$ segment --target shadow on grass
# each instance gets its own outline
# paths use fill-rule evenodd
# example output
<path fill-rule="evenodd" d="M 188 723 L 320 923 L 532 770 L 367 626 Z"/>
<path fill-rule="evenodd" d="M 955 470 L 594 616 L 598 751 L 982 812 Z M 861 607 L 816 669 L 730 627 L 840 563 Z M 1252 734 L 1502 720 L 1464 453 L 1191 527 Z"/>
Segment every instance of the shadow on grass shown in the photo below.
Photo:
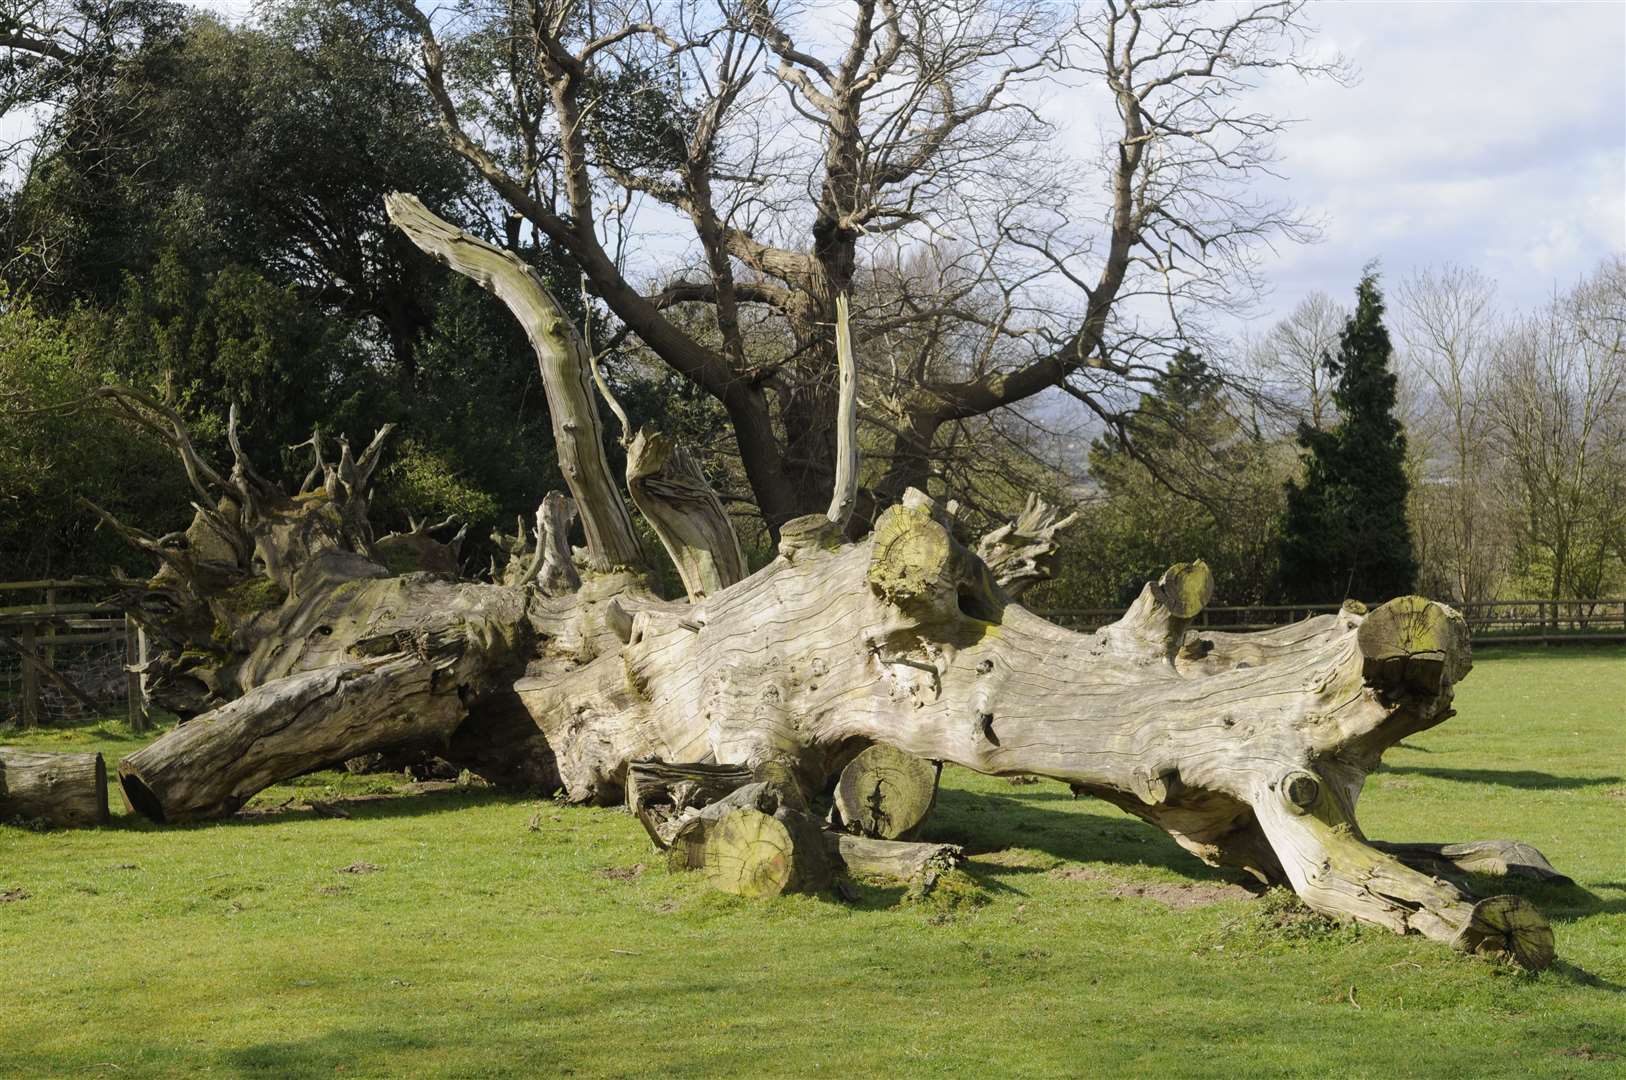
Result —
<path fill-rule="evenodd" d="M 1239 881 L 1237 874 L 1206 866 L 1163 833 L 1128 817 L 1096 812 L 1084 807 L 1107 805 L 1089 800 L 1075 800 L 1065 792 L 1042 790 L 1009 795 L 942 789 L 920 840 L 960 844 L 971 857 L 1012 848 L 1031 849 L 1064 861 L 1085 862 L 1093 861 L 1162 868 L 1196 880 Z M 968 868 L 978 879 L 1049 871 L 1052 866 L 973 865 Z"/>
<path fill-rule="evenodd" d="M 1549 973 L 1566 979 L 1576 984 L 1617 994 L 1626 993 L 1626 987 L 1620 984 L 1596 975 L 1579 966 L 1557 958 L 1548 969 Z"/>
<path fill-rule="evenodd" d="M 454 811 L 468 808 L 503 804 L 516 806 L 535 799 L 533 794 L 498 789 L 473 787 L 414 793 L 385 793 L 352 795 L 312 796 L 325 805 L 339 808 L 353 820 L 408 818 Z M 158 824 L 134 813 L 115 816 L 106 829 L 131 831 L 165 831 L 217 827 L 251 827 L 330 818 L 305 804 L 302 795 L 284 809 L 269 807 L 253 808 L 228 817 L 188 823 Z"/>
<path fill-rule="evenodd" d="M 262 1076 L 282 1078 L 329 1077 L 345 1074 L 411 1076 L 418 1072 L 414 1065 L 424 1054 L 442 1048 L 447 1041 L 430 1032 L 412 1032 L 376 1027 L 339 1029 L 310 1037 L 256 1043 L 223 1052 L 220 1063 L 234 1076 Z M 559 1075 L 559 1063 L 539 1061 L 527 1053 L 526 1067 L 538 1076 Z"/>
<path fill-rule="evenodd" d="M 1623 782 L 1621 776 L 1577 777 L 1556 775 L 1532 770 L 1459 769 L 1418 766 L 1394 766 L 1384 765 L 1379 775 L 1388 774 L 1425 776 L 1465 783 L 1491 784 L 1529 790 L 1570 790 Z"/>
<path fill-rule="evenodd" d="M 1600 915 L 1626 914 L 1626 896 L 1606 898 L 1574 882 L 1562 883 L 1535 880 L 1527 878 L 1474 874 L 1453 876 L 1470 895 L 1481 898 L 1505 894 L 1521 896 L 1534 904 L 1551 923 L 1560 924 Z"/>

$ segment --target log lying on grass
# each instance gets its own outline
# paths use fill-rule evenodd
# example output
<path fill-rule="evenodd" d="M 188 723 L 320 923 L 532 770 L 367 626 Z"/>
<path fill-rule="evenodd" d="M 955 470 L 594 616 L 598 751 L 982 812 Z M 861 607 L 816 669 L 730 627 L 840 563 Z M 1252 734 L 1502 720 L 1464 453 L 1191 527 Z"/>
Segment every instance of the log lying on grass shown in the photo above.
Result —
<path fill-rule="evenodd" d="M 103 825 L 109 823 L 108 785 L 105 765 L 101 753 L 51 753 L 0 747 L 0 823 L 21 819 L 26 822 L 42 821 L 53 827 L 81 827 Z"/>
<path fill-rule="evenodd" d="M 955 845 L 901 842 L 818 828 L 792 772 L 763 767 L 754 772 L 736 766 L 637 762 L 629 768 L 628 800 L 658 847 L 668 848 L 668 867 L 674 871 L 703 870 L 716 886 L 741 895 L 764 896 L 823 889 L 840 873 L 904 881 L 927 892 L 941 873 L 963 862 L 962 850 Z M 902 776 L 925 783 L 913 786 L 922 818 L 938 778 L 935 766 L 879 744 L 861 753 L 843 771 L 843 777 Z"/>
<path fill-rule="evenodd" d="M 930 762 L 884 743 L 877 743 L 860 752 L 842 771 L 834 791 L 834 822 L 837 827 L 858 835 L 883 839 L 900 839 L 912 836 L 930 812 L 935 802 L 941 767 L 941 762 Z"/>
<path fill-rule="evenodd" d="M 825 841 L 827 850 L 843 869 L 854 876 L 880 878 L 920 883 L 928 889 L 938 875 L 964 863 L 963 849 L 953 844 L 886 841 L 826 830 Z"/>
<path fill-rule="evenodd" d="M 792 892 L 817 892 L 829 886 L 834 871 L 819 827 L 804 813 L 783 806 L 771 815 L 750 807 L 740 807 L 723 814 L 706 833 L 701 866 L 709 882 L 721 890 L 745 897 L 764 898 Z"/>
<path fill-rule="evenodd" d="M 1425 873 L 1445 877 L 1454 877 L 1467 874 L 1524 878 L 1560 885 L 1574 884 L 1572 879 L 1553 868 L 1541 852 L 1529 844 L 1508 840 L 1488 840 L 1452 844 L 1371 842 L 1374 847 Z"/>
<path fill-rule="evenodd" d="M 126 760 L 120 775 L 138 810 L 161 821 L 229 814 L 260 787 L 309 769 L 401 743 L 425 747 L 494 781 L 558 788 L 575 803 L 620 802 L 633 762 L 655 760 L 740 766 L 776 792 L 778 808 L 741 807 L 718 846 L 718 882 L 768 893 L 818 880 L 829 840 L 796 824 L 789 794 L 819 791 L 863 747 L 881 742 L 913 756 L 991 774 L 1048 776 L 1144 818 L 1201 859 L 1288 884 L 1315 910 L 1541 966 L 1551 957 L 1550 933 L 1536 911 L 1519 898 L 1481 900 L 1368 844 L 1353 817 L 1359 791 L 1389 745 L 1450 717 L 1454 687 L 1471 668 L 1466 629 L 1456 611 L 1414 596 L 1251 635 L 1192 629 L 1213 585 L 1203 563 L 1182 564 L 1148 586 L 1121 620 L 1090 634 L 1063 629 L 1020 607 L 954 528 L 954 516 L 917 491 L 884 512 L 867 538 L 846 539 L 858 470 L 850 436 L 829 513 L 786 523 L 776 560 L 747 578 L 676 603 L 656 597 L 622 497 L 612 484 L 580 339 L 532 269 L 397 196 L 390 215 L 417 244 L 499 294 L 520 319 L 538 354 L 565 474 L 586 533 L 577 588 L 561 573 L 544 589 L 536 578 L 549 553 L 534 551 L 514 580 L 488 584 L 385 567 L 366 518 L 368 484 L 383 437 L 356 458 L 342 442 L 336 464 L 320 459 L 302 493 L 290 497 L 262 480 L 234 444 L 235 466 L 224 476 L 198 458 L 178 417 L 126 390 L 108 394 L 177 446 L 198 496 L 198 515 L 184 542 L 149 537 L 103 519 L 164 563 L 153 581 L 131 584 L 130 606 L 163 646 L 150 675 L 200 715 Z M 719 529 L 674 529 L 685 548 L 728 542 Z M 842 377 L 842 424 L 850 424 L 853 378 Z M 706 499 L 665 503 L 663 514 L 688 505 L 710 514 Z M 729 553 L 717 551 L 691 565 L 722 566 Z"/>

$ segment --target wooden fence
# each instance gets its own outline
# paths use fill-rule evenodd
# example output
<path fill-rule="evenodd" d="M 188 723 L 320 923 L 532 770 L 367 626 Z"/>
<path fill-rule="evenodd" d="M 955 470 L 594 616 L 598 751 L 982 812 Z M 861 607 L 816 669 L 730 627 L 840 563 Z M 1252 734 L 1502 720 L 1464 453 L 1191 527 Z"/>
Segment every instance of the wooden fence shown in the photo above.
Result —
<path fill-rule="evenodd" d="M 48 718 L 47 703 L 55 697 L 76 703 L 88 715 L 104 715 L 122 701 L 132 731 L 147 730 L 151 722 L 140 675 L 130 669 L 146 660 L 145 634 L 113 605 L 87 597 L 106 590 L 106 583 L 87 579 L 0 582 L 0 659 L 10 653 L 17 661 L 17 678 L 6 696 L 21 728 L 37 727 Z M 85 685 L 72 660 L 95 647 L 114 656 L 123 686 Z"/>
<path fill-rule="evenodd" d="M 1588 600 L 1512 600 L 1477 602 L 1457 606 L 1469 625 L 1475 645 L 1581 642 L 1626 642 L 1626 597 Z M 1301 604 L 1293 605 L 1225 606 L 1206 608 L 1194 623 L 1196 627 L 1230 631 L 1253 631 L 1273 628 L 1316 615 L 1337 612 L 1339 604 Z M 1077 630 L 1093 630 L 1122 616 L 1124 608 L 1062 608 L 1038 611 L 1047 619 Z"/>

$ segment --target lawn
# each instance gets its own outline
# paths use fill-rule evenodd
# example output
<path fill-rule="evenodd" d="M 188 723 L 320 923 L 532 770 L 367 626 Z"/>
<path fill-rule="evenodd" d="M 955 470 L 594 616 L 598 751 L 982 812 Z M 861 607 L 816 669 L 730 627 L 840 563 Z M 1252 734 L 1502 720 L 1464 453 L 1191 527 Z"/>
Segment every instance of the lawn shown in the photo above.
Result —
<path fill-rule="evenodd" d="M 806 896 L 751 903 L 709 890 L 695 875 L 669 875 L 630 816 L 471 788 L 344 803 L 353 818 L 335 821 L 296 808 L 204 826 L 154 827 L 121 812 L 106 830 L 38 833 L 0 826 L 0 895 L 22 896 L 0 904 L 0 1075 L 354 1077 L 1160 1076 L 1451 1077 L 1626 1076 L 1626 647 L 1486 650 L 1459 694 L 1459 717 L 1398 747 L 1368 786 L 1360 817 L 1369 835 L 1394 840 L 1526 839 L 1577 885 L 1486 884 L 1529 895 L 1554 923 L 1561 962 L 1539 976 L 1376 930 L 1330 928 L 1278 901 L 1247 898 L 1147 826 L 1051 782 L 1020 786 L 951 769 L 927 836 L 966 844 L 977 891 L 909 905 L 896 890 L 866 889 L 856 905 Z M 252 806 L 389 791 L 394 780 L 323 773 L 264 793 Z M 100 748 L 112 763 L 141 742 L 113 724 L 7 740 L 60 749 Z"/>

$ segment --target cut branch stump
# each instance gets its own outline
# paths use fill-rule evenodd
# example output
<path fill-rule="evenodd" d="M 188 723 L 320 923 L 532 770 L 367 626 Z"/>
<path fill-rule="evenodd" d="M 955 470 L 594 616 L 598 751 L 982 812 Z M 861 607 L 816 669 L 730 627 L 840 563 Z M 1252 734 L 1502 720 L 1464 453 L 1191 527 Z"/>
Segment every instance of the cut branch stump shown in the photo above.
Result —
<path fill-rule="evenodd" d="M 860 752 L 842 771 L 834 792 L 834 807 L 838 826 L 853 834 L 880 839 L 902 839 L 912 836 L 928 816 L 935 802 L 941 766 L 883 743 L 877 743 Z"/>
<path fill-rule="evenodd" d="M 30 821 L 41 820 L 54 827 L 82 827 L 108 824 L 110 820 L 105 763 L 100 753 L 50 753 L 0 747 L 0 821 L 19 819 Z"/>

